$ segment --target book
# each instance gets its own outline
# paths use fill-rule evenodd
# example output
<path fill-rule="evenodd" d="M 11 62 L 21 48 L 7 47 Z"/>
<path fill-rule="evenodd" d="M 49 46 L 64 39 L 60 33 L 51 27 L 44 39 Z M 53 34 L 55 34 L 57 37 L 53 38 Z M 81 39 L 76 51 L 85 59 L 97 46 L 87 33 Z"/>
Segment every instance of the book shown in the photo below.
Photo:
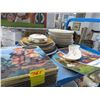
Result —
<path fill-rule="evenodd" d="M 100 55 L 96 54 L 95 54 L 92 52 L 90 52 L 86 50 L 81 48 L 82 56 L 82 57 L 79 61 L 79 62 L 84 64 L 91 65 L 98 67 L 100 67 L 99 64 L 100 66 Z M 94 64 L 90 64 L 93 62 L 95 62 Z M 96 66 L 96 60 L 97 62 L 98 60 L 97 64 L 98 63 Z"/>
<path fill-rule="evenodd" d="M 82 56 L 79 60 L 76 61 L 83 64 L 94 66 L 97 67 L 100 67 L 100 55 L 94 53 L 82 48 L 80 48 L 80 49 Z M 61 48 L 63 49 L 60 49 L 58 50 L 66 55 L 68 52 L 68 48 Z"/>
<path fill-rule="evenodd" d="M 64 67 L 73 71 L 78 72 L 78 73 L 87 75 L 90 74 L 90 73 L 95 71 L 99 69 L 100 68 L 88 65 L 78 63 L 74 61 L 74 62 L 67 61 L 64 59 L 60 58 L 56 58 L 56 61 L 63 65 L 64 65 Z"/>
<path fill-rule="evenodd" d="M 92 81 L 96 83 L 100 83 L 100 69 L 94 72 L 89 74 L 88 76 Z"/>
<path fill-rule="evenodd" d="M 37 47 L 28 48 L 26 47 L 24 48 L 20 46 L 16 47 L 5 47 L 0 49 L 1 61 L 1 85 L 6 84 L 15 84 L 21 82 L 25 82 L 23 81 L 29 80 L 29 75 L 30 71 L 38 69 L 43 68 L 47 71 L 46 72 L 54 71 L 57 72 L 57 68 L 56 66 L 50 59 L 42 50 L 42 49 L 37 46 Z"/>
<path fill-rule="evenodd" d="M 77 72 L 81 74 L 88 75 L 93 72 L 95 72 L 95 71 L 100 69 L 100 67 L 98 67 L 94 65 L 89 65 L 89 63 L 100 58 L 100 56 L 98 55 L 93 54 L 85 50 L 84 51 L 81 47 L 82 57 L 82 58 L 76 61 L 69 61 L 66 59 L 65 59 L 63 55 L 66 55 L 68 52 L 68 48 L 62 48 L 64 49 L 60 49 L 53 57 L 53 59 L 63 65 L 63 67 L 64 67 L 73 71 Z"/>

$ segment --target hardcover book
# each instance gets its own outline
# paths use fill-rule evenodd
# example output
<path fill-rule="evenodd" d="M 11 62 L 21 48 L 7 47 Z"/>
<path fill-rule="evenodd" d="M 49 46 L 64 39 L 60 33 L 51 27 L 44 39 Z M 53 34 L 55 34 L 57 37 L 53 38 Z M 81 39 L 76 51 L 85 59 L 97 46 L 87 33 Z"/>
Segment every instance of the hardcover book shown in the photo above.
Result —
<path fill-rule="evenodd" d="M 16 83 L 25 81 L 29 79 L 29 72 L 36 69 L 44 68 L 47 71 L 45 72 L 53 71 L 57 71 L 57 67 L 55 65 L 50 59 L 39 47 L 29 48 L 24 48 L 20 46 L 16 47 L 7 47 L 0 49 L 1 55 L 0 53 L 1 57 L 1 85 L 4 84 L 16 84 Z"/>
<path fill-rule="evenodd" d="M 82 52 L 82 57 L 78 60 L 76 61 L 83 64 L 94 66 L 97 67 L 100 67 L 100 55 L 97 54 L 89 51 L 85 49 L 81 48 L 80 47 L 81 54 Z M 61 52 L 65 54 L 65 56 L 68 52 L 68 48 L 63 48 L 59 50 Z"/>
<path fill-rule="evenodd" d="M 74 71 L 79 73 L 87 75 L 95 71 L 100 69 L 100 65 L 98 68 L 96 65 L 89 65 L 89 63 L 94 61 L 95 60 L 99 59 L 100 57 L 99 55 L 96 55 L 89 52 L 85 50 L 84 51 L 81 47 L 82 57 L 82 58 L 76 61 L 69 61 L 64 58 L 64 54 L 65 56 L 68 52 L 68 48 L 66 48 L 59 50 L 53 57 L 53 59 L 61 64 L 66 68 Z"/>

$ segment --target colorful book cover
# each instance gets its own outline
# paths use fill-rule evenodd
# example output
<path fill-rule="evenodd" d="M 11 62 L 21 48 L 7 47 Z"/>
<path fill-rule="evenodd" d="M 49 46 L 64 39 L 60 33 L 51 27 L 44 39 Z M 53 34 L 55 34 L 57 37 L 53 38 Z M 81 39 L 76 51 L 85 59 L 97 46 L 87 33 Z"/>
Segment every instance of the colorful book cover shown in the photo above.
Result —
<path fill-rule="evenodd" d="M 97 60 L 100 59 L 100 55 L 98 55 L 88 51 L 81 48 L 82 56 L 82 57 L 79 62 L 83 63 L 84 64 L 88 64 Z"/>
<path fill-rule="evenodd" d="M 82 56 L 81 59 L 78 60 L 78 62 L 84 64 L 89 65 L 93 66 L 92 65 L 96 67 L 100 67 L 100 55 L 95 54 L 84 49 L 80 48 L 81 52 L 82 52 Z M 68 52 L 68 48 L 63 48 L 59 50 L 65 54 L 69 53 Z"/>
<path fill-rule="evenodd" d="M 95 60 L 100 58 L 100 56 L 98 55 L 93 54 L 87 51 L 85 52 L 86 51 L 81 49 L 82 53 L 82 58 L 76 61 L 69 61 L 64 58 L 63 57 L 64 53 L 66 55 L 68 53 L 68 49 L 66 48 L 65 48 L 61 50 L 56 53 L 53 57 L 53 59 L 63 65 L 64 65 L 65 68 L 72 70 L 76 72 L 80 72 L 79 73 L 87 75 L 95 71 L 100 69 L 100 68 L 95 66 L 96 65 L 89 65 L 87 64 Z"/>
<path fill-rule="evenodd" d="M 35 47 L 31 49 L 32 48 L 23 48 L 19 46 L 20 47 L 8 47 L 0 49 L 1 61 L 1 79 L 5 79 L 9 78 L 16 77 L 27 74 L 29 74 L 30 71 L 33 70 L 41 68 L 46 68 L 44 69 L 48 70 L 52 68 L 56 68 L 56 67 L 46 54 L 38 47 Z"/>

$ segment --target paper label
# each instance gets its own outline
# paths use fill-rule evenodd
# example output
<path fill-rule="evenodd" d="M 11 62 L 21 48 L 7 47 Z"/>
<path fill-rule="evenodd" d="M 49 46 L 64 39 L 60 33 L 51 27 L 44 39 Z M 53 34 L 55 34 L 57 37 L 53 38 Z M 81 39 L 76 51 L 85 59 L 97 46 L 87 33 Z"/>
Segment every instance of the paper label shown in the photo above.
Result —
<path fill-rule="evenodd" d="M 30 78 L 31 86 L 36 86 L 41 84 L 45 82 L 45 69 L 43 68 L 39 69 L 31 71 L 30 72 Z"/>

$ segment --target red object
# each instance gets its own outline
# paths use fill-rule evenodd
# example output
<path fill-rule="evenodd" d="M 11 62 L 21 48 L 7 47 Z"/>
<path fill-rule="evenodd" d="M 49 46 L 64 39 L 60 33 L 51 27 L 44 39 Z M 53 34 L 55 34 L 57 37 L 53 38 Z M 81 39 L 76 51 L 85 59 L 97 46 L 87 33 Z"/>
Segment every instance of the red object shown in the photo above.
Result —
<path fill-rule="evenodd" d="M 47 13 L 44 13 L 45 18 L 44 21 L 44 28 L 46 28 L 47 22 Z"/>

